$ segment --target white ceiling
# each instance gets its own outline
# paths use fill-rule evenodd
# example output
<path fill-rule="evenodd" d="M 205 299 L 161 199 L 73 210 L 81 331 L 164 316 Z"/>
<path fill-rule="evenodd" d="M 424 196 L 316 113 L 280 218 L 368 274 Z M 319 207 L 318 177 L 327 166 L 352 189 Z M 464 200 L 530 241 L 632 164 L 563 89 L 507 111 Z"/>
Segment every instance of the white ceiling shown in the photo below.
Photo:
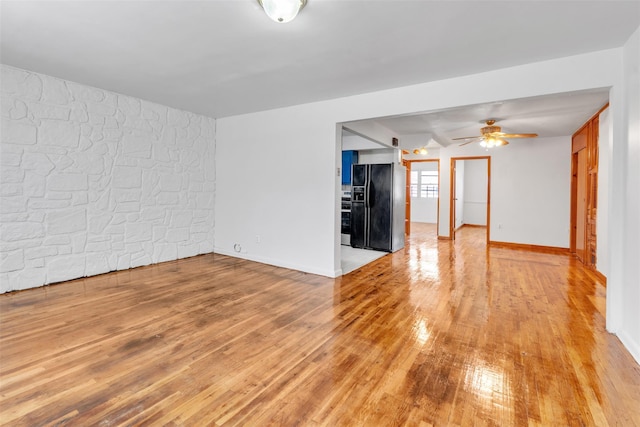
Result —
<path fill-rule="evenodd" d="M 553 95 L 502 101 L 484 104 L 465 106 L 445 110 L 394 117 L 371 119 L 399 136 L 400 148 L 411 150 L 423 145 L 434 147 L 465 143 L 465 141 L 454 141 L 453 138 L 457 138 L 481 135 L 480 128 L 486 125 L 486 120 L 493 118 L 504 133 L 536 133 L 541 137 L 570 136 L 576 131 L 593 115 L 608 102 L 609 92 L 607 88 L 595 90 L 563 93 Z M 423 139 L 410 138 L 416 135 L 425 135 Z"/>
<path fill-rule="evenodd" d="M 254 0 L 160 1 L 4 1 L 0 2 L 1 29 L 0 58 L 2 63 L 137 97 L 216 118 L 470 74 L 532 62 L 622 46 L 640 23 L 640 0 L 632 1 L 527 1 L 311 0 L 293 23 L 278 24 L 269 20 Z M 480 120 L 492 117 L 506 119 L 501 125 L 508 131 L 552 133 L 557 124 L 547 118 L 568 106 L 533 99 L 533 104 L 514 101 L 426 115 L 418 115 L 382 123 L 400 134 L 430 132 L 445 141 L 451 135 L 477 134 Z M 590 103 L 589 111 L 601 106 L 603 98 L 588 93 L 584 101 Z M 536 121 L 525 122 L 536 114 Z M 544 113 L 547 104 L 551 113 Z"/>

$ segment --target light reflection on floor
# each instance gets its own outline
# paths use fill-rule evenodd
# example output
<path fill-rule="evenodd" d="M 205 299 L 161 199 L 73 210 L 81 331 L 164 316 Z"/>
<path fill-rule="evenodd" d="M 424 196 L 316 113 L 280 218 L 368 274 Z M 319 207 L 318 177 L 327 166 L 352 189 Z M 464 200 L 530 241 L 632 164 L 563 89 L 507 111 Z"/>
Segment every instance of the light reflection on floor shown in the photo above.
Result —
<path fill-rule="evenodd" d="M 511 393 L 509 382 L 504 372 L 494 365 L 492 366 L 475 360 L 476 363 L 468 366 L 465 378 L 465 387 L 479 398 L 486 400 L 495 406 L 500 406 L 509 401 L 509 397 Z"/>
<path fill-rule="evenodd" d="M 416 334 L 416 339 L 420 344 L 425 345 L 430 337 L 430 333 L 427 327 L 426 321 L 422 319 L 415 322 L 414 326 Z"/>
<path fill-rule="evenodd" d="M 409 251 L 409 264 L 412 269 L 419 272 L 427 278 L 434 279 L 438 279 L 439 275 L 438 260 L 438 253 L 436 248 L 424 247 L 411 247 Z"/>

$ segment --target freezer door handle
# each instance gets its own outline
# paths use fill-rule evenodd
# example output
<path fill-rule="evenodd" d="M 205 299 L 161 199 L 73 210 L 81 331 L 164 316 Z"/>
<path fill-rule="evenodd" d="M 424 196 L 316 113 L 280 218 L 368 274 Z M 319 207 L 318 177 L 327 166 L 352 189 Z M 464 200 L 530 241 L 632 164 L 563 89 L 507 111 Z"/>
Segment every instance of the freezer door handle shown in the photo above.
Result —
<path fill-rule="evenodd" d="M 370 208 L 370 200 L 371 194 L 370 183 L 368 180 L 365 185 L 365 206 L 366 208 Z"/>

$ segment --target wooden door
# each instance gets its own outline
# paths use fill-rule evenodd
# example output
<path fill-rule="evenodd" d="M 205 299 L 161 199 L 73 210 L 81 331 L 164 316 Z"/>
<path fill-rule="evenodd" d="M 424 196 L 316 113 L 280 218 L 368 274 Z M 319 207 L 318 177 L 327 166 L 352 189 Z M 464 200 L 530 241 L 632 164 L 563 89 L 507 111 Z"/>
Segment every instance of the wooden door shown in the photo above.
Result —
<path fill-rule="evenodd" d="M 587 179 L 587 149 L 582 149 L 576 153 L 576 204 L 575 247 L 575 255 L 584 263 L 586 259 L 586 211 Z"/>
<path fill-rule="evenodd" d="M 598 148 L 599 130 L 599 117 L 595 116 L 591 121 L 587 150 L 586 183 L 586 228 L 585 237 L 586 251 L 585 258 L 586 260 L 585 265 L 596 268 L 596 256 L 597 238 L 596 233 L 597 229 L 596 225 L 597 217 L 597 197 L 598 193 L 597 189 L 598 177 L 598 162 L 599 152 Z"/>
<path fill-rule="evenodd" d="M 572 178 L 571 201 L 571 225 L 570 248 L 572 253 L 587 267 L 596 269 L 597 229 L 596 225 L 597 215 L 597 205 L 598 165 L 599 113 L 609 105 L 605 105 L 599 112 L 582 126 L 572 137 Z"/>

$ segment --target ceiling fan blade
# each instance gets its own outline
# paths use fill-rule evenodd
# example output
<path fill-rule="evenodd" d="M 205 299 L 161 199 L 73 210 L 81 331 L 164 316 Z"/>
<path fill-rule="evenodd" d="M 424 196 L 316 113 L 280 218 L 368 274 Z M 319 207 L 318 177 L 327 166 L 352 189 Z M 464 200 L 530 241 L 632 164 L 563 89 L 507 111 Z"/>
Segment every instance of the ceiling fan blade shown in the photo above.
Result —
<path fill-rule="evenodd" d="M 504 134 L 500 133 L 502 134 L 496 135 L 500 138 L 533 138 L 538 136 L 539 135 L 535 133 L 517 134 Z"/>
<path fill-rule="evenodd" d="M 477 141 L 472 141 L 474 140 L 466 142 L 464 143 L 458 145 L 460 146 L 464 146 L 471 143 L 475 142 Z"/>
<path fill-rule="evenodd" d="M 454 138 L 451 140 L 458 140 L 475 139 L 481 138 L 484 136 L 471 136 L 467 137 Z"/>

